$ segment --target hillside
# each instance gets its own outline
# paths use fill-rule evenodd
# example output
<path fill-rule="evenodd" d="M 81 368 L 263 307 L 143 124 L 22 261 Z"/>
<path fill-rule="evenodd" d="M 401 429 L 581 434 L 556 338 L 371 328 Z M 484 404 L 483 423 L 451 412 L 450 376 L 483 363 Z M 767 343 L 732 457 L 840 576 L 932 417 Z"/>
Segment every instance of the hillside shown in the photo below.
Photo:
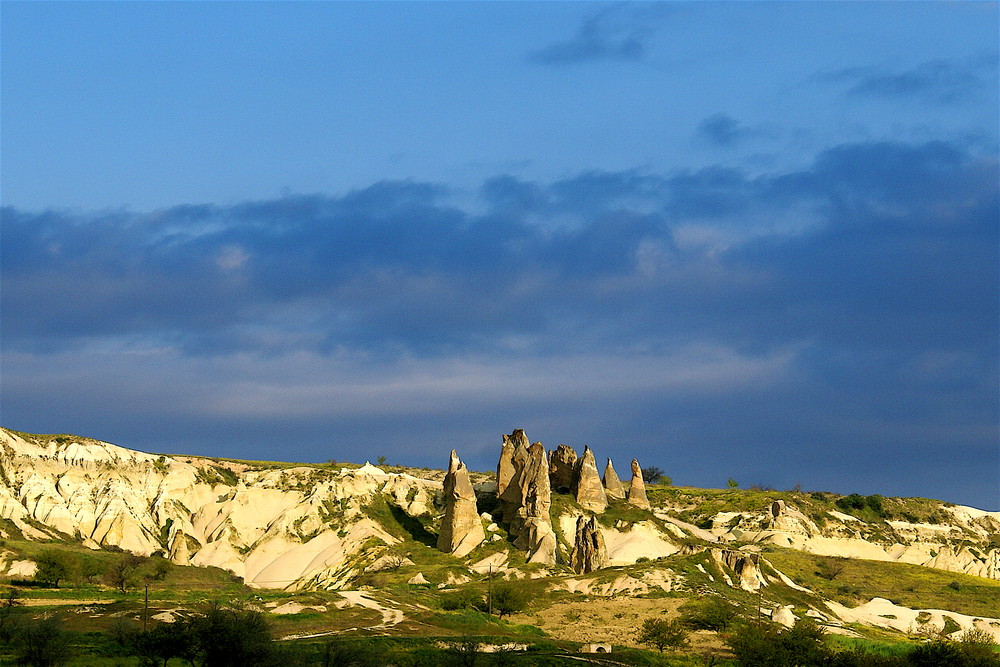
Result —
<path fill-rule="evenodd" d="M 288 464 L 146 454 L 79 436 L 24 434 L 0 428 L 1 572 L 11 581 L 35 577 L 43 550 L 71 552 L 81 562 L 111 562 L 125 552 L 170 561 L 159 570 L 195 589 L 258 600 L 264 609 L 285 611 L 278 625 L 296 636 L 364 625 L 363 614 L 382 614 L 381 630 L 391 634 L 462 633 L 462 616 L 440 611 L 447 594 L 483 593 L 494 576 L 519 581 L 534 593 L 529 610 L 515 617 L 516 625 L 538 627 L 556 640 L 637 646 L 635 631 L 644 610 L 676 617 L 692 599 L 729 600 L 746 618 L 760 614 L 787 628 L 803 617 L 818 621 L 829 633 L 855 637 L 910 636 L 935 630 L 955 636 L 972 627 L 1000 638 L 1000 514 L 924 499 L 764 490 L 715 490 L 644 484 L 639 474 L 620 481 L 609 462 L 601 479 L 589 448 L 580 456 L 564 446 L 549 454 L 518 431 L 503 438 L 497 474 L 470 473 L 454 454 L 447 472 L 347 464 Z M 157 607 L 180 614 L 191 596 L 152 583 Z M 113 602 L 116 592 L 76 573 L 88 599 Z M 713 651 L 721 645 L 710 631 L 695 637 L 698 650 Z"/>

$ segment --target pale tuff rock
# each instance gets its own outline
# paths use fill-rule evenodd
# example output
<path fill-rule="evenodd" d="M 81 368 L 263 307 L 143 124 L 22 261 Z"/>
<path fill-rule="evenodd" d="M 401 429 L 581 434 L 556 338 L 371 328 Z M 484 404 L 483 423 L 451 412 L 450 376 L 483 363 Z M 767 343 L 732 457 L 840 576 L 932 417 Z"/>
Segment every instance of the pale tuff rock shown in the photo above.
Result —
<path fill-rule="evenodd" d="M 595 458 L 589 446 L 585 448 L 583 456 L 575 463 L 573 489 L 577 501 L 583 508 L 598 513 L 602 513 L 606 510 L 608 503 L 604 488 L 597 471 Z"/>
<path fill-rule="evenodd" d="M 604 567 L 607 562 L 607 550 L 596 517 L 579 516 L 576 522 L 576 529 L 574 545 L 571 555 L 571 565 L 574 571 L 579 574 L 585 574 Z"/>
<path fill-rule="evenodd" d="M 500 498 L 503 511 L 503 521 L 508 524 L 511 535 L 515 537 L 514 546 L 528 553 L 527 561 L 554 564 L 556 541 L 549 515 L 551 500 L 548 463 L 544 448 L 540 442 L 536 442 L 527 449 L 522 446 L 526 439 L 522 430 L 517 429 L 510 439 L 516 443 L 513 458 L 514 474 Z"/>
<path fill-rule="evenodd" d="M 793 605 L 777 607 L 771 614 L 771 620 L 776 623 L 785 627 L 790 628 L 794 626 L 797 620 L 794 614 L 792 613 Z"/>
<path fill-rule="evenodd" d="M 956 637 L 962 632 L 973 628 L 981 630 L 991 635 L 995 641 L 1000 641 L 1000 618 L 974 617 L 946 610 L 936 609 L 913 609 L 897 605 L 889 600 L 877 597 L 864 604 L 854 608 L 848 608 L 834 601 L 827 601 L 825 605 L 840 619 L 846 623 L 859 623 L 876 627 L 891 628 L 901 632 L 913 632 L 922 626 L 943 630 L 947 624 L 946 617 L 959 627 L 950 637 Z"/>
<path fill-rule="evenodd" d="M 760 568 L 759 562 L 760 558 L 758 553 L 751 553 L 726 549 L 712 549 L 711 553 L 714 560 L 718 563 L 736 574 L 737 579 L 730 584 L 748 591 L 756 591 L 765 583 Z"/>
<path fill-rule="evenodd" d="M 680 549 L 673 541 L 671 536 L 665 533 L 652 521 L 643 521 L 624 525 L 617 528 L 597 527 L 606 546 L 607 556 L 606 566 L 618 566 L 632 564 L 641 558 L 653 560 L 677 553 Z M 561 534 L 567 537 L 568 542 L 574 538 L 576 527 L 576 516 L 563 514 L 558 520 L 558 527 Z"/>
<path fill-rule="evenodd" d="M 461 557 L 465 556 L 486 539 L 485 532 L 477 510 L 475 493 L 466 467 L 459 459 L 455 450 L 452 450 L 447 474 L 444 481 L 445 514 L 440 529 L 437 546 L 439 550 Z"/>
<path fill-rule="evenodd" d="M 515 449 L 522 448 L 526 450 L 530 447 L 530 442 L 526 435 L 524 430 L 519 428 L 520 429 L 514 429 L 510 436 L 505 436 L 504 440 L 507 441 L 508 439 Z"/>
<path fill-rule="evenodd" d="M 424 576 L 421 571 L 417 573 L 406 582 L 411 585 L 417 585 L 428 584 L 430 583 Z"/>
<path fill-rule="evenodd" d="M 629 503 L 642 509 L 650 509 L 650 505 L 646 495 L 641 469 L 637 460 L 633 459 L 631 463 L 631 468 L 632 476 L 628 492 L 627 499 Z"/>
<path fill-rule="evenodd" d="M 625 499 L 626 494 L 623 486 L 613 467 L 611 458 L 608 458 L 603 477 L 603 483 L 607 497 L 621 500 Z"/>
<path fill-rule="evenodd" d="M 502 496 L 516 473 L 514 465 L 514 456 L 515 446 L 508 435 L 504 435 L 501 451 L 497 467 L 496 478 L 496 494 L 498 498 Z"/>
<path fill-rule="evenodd" d="M 549 456 L 549 469 L 551 488 L 559 492 L 569 492 L 574 486 L 576 466 L 578 457 L 574 449 L 568 445 L 560 444 Z"/>

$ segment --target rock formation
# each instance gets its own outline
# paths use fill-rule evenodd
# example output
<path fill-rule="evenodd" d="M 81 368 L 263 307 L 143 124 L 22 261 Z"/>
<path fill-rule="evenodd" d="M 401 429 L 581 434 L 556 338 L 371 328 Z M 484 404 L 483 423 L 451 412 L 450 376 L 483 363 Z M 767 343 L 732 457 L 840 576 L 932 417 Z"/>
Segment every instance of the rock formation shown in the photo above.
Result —
<path fill-rule="evenodd" d="M 588 573 L 606 566 L 608 558 L 605 542 L 600 530 L 596 517 L 579 516 L 576 522 L 576 529 L 574 545 L 571 555 L 571 565 L 574 571 L 579 574 Z"/>
<path fill-rule="evenodd" d="M 542 443 L 536 442 L 526 449 L 522 443 L 527 440 L 522 430 L 518 429 L 509 437 L 504 438 L 505 444 L 509 441 L 515 445 L 511 461 L 514 472 L 500 497 L 503 522 L 507 524 L 510 534 L 515 537 L 514 546 L 527 552 L 528 562 L 555 563 L 556 540 L 549 514 L 551 499 L 548 460 Z"/>
<path fill-rule="evenodd" d="M 629 503 L 642 509 L 650 509 L 650 505 L 646 495 L 641 469 L 637 460 L 633 459 L 631 463 L 632 476 L 628 492 L 627 499 Z"/>
<path fill-rule="evenodd" d="M 596 467 L 596 461 L 591 449 L 587 445 L 582 456 L 575 464 L 573 478 L 573 489 L 577 502 L 584 508 L 593 512 L 602 513 L 606 510 L 608 504 L 607 497 Z"/>
<path fill-rule="evenodd" d="M 560 492 L 569 492 L 573 488 L 575 477 L 575 468 L 578 458 L 574 448 L 561 443 L 551 454 L 549 460 L 549 469 L 551 489 Z"/>
<path fill-rule="evenodd" d="M 624 488 L 616 472 L 613 467 L 612 460 L 608 458 L 603 477 L 603 483 L 607 497 L 622 500 L 624 500 L 626 496 Z"/>
<path fill-rule="evenodd" d="M 756 591 L 765 583 L 759 565 L 760 558 L 758 553 L 751 553 L 726 549 L 712 549 L 711 552 L 714 560 L 735 573 L 737 577 L 737 581 L 731 582 L 734 587 L 738 587 L 748 591 Z"/>
<path fill-rule="evenodd" d="M 451 450 L 449 469 L 444 481 L 445 514 L 442 522 L 437 545 L 440 550 L 462 558 L 485 540 L 485 533 L 477 510 L 475 493 L 466 467 L 459 459 L 455 450 Z"/>
<path fill-rule="evenodd" d="M 497 497 L 500 498 L 509 485 L 515 474 L 514 457 L 515 447 L 509 436 L 504 435 L 501 452 L 497 467 L 496 480 L 497 487 L 496 492 Z"/>

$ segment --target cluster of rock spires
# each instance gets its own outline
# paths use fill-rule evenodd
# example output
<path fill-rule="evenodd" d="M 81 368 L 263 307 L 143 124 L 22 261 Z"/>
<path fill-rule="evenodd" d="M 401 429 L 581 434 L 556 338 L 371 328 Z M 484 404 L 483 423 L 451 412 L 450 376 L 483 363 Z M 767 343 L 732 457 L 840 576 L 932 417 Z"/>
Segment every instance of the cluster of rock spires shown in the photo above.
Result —
<path fill-rule="evenodd" d="M 633 459 L 631 463 L 632 474 L 627 492 L 608 458 L 602 480 L 592 450 L 587 446 L 579 458 L 574 448 L 561 444 L 548 455 L 540 441 L 530 445 L 523 429 L 516 429 L 509 435 L 504 435 L 496 475 L 496 494 L 499 502 L 498 519 L 506 525 L 516 548 L 526 551 L 528 562 L 555 564 L 557 540 L 550 517 L 551 491 L 571 493 L 583 509 L 596 514 L 606 512 L 610 498 L 627 502 L 642 509 L 650 509 L 639 463 Z M 461 557 L 467 554 L 486 538 L 476 508 L 476 498 L 467 470 L 453 449 L 447 475 L 444 482 L 445 514 L 438 540 L 438 549 Z M 607 560 L 607 552 L 595 515 L 578 517 L 575 540 L 570 560 L 575 571 L 582 573 L 603 567 Z"/>

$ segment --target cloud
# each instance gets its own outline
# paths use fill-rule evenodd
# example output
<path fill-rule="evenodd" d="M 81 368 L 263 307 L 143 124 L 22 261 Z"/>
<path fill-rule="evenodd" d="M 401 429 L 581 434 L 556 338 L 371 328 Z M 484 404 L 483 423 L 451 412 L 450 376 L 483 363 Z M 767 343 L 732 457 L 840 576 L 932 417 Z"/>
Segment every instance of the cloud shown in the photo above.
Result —
<path fill-rule="evenodd" d="M 752 136 L 753 132 L 728 115 L 719 113 L 705 119 L 697 127 L 697 133 L 701 138 L 721 147 L 727 148 L 732 147 Z"/>
<path fill-rule="evenodd" d="M 604 442 L 611 456 L 627 440 L 631 455 L 664 456 L 663 441 L 701 448 L 705 461 L 665 460 L 694 483 L 721 459 L 752 472 L 758 482 L 794 484 L 785 462 L 834 445 L 863 463 L 871 450 L 970 460 L 994 455 L 998 394 L 998 168 L 995 156 L 974 154 L 960 144 L 870 142 L 832 146 L 798 169 L 757 176 L 722 166 L 670 173 L 589 171 L 549 183 L 499 175 L 483 183 L 481 208 L 452 206 L 447 187 L 426 182 L 383 182 L 340 196 L 292 196 L 233 205 L 180 206 L 150 213 L 29 212 L 6 206 L 0 214 L 3 403 L 5 424 L 24 430 L 49 418 L 60 422 L 41 429 L 76 431 L 138 445 L 205 448 L 234 434 L 262 449 L 294 437 L 313 458 L 348 457 L 357 444 L 380 442 L 391 456 L 410 456 L 413 432 L 433 432 L 451 446 L 483 447 L 480 465 L 488 467 L 497 429 L 525 425 L 538 438 Z M 871 468 L 846 462 L 827 487 L 887 492 L 888 478 L 849 487 Z M 928 475 L 919 493 L 947 495 Z M 692 230 L 704 230 L 703 243 L 691 243 Z M 978 481 L 980 499 L 991 482 Z"/>
<path fill-rule="evenodd" d="M 564 65 L 597 61 L 638 61 L 646 55 L 646 43 L 653 33 L 653 19 L 660 13 L 656 10 L 637 11 L 624 5 L 613 5 L 585 18 L 574 36 L 569 40 L 556 42 L 528 54 L 528 62 L 543 65 Z"/>
<path fill-rule="evenodd" d="M 938 59 L 924 62 L 908 70 L 894 72 L 876 68 L 849 68 L 821 75 L 819 80 L 831 82 L 845 82 L 850 84 L 845 93 L 848 97 L 905 100 L 909 99 L 942 104 L 953 104 L 979 98 L 985 93 L 992 99 L 996 99 L 998 57 L 994 54 L 986 54 L 963 60 Z"/>

